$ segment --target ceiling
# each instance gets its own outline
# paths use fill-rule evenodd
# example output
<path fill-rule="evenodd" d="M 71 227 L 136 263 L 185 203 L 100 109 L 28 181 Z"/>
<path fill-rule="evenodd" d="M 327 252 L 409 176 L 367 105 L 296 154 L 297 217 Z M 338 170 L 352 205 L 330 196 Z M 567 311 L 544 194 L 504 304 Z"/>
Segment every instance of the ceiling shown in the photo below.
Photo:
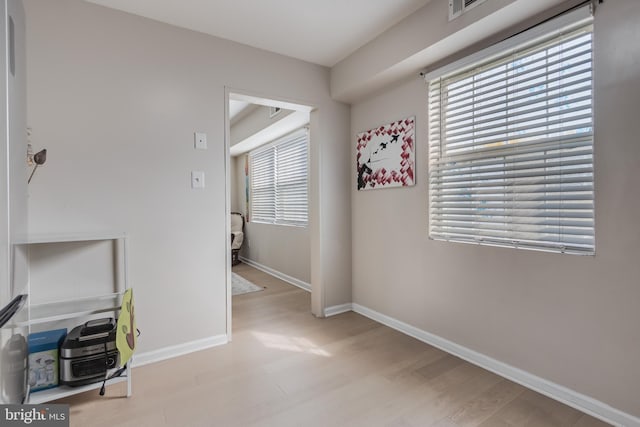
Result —
<path fill-rule="evenodd" d="M 430 1 L 426 0 L 84 0 L 89 2 L 124 11 L 181 27 L 205 33 L 317 64 L 331 67 L 386 30 Z"/>
<path fill-rule="evenodd" d="M 229 120 L 231 121 L 240 114 L 252 105 L 253 105 L 246 101 L 242 101 L 231 99 L 229 101 Z"/>

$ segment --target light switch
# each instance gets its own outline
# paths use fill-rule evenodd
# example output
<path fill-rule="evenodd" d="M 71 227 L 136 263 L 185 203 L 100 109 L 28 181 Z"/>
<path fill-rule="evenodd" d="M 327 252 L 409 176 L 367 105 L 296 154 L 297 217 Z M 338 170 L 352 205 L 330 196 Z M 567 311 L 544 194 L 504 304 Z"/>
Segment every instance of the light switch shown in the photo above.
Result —
<path fill-rule="evenodd" d="M 191 176 L 191 183 L 192 189 L 203 189 L 205 186 L 205 177 L 204 172 L 200 171 L 192 171 Z"/>
<path fill-rule="evenodd" d="M 206 133 L 199 132 L 195 132 L 195 137 L 194 135 L 195 141 L 195 149 L 199 149 L 206 150 L 207 148 L 207 137 Z"/>

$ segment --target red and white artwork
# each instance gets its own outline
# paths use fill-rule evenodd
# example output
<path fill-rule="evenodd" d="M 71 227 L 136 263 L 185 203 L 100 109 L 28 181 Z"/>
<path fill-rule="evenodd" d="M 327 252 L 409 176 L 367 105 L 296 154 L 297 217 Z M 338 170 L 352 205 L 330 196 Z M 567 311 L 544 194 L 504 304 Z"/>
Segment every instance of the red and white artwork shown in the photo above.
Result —
<path fill-rule="evenodd" d="M 357 135 L 357 190 L 405 186 L 415 186 L 415 115 L 362 133 Z"/>

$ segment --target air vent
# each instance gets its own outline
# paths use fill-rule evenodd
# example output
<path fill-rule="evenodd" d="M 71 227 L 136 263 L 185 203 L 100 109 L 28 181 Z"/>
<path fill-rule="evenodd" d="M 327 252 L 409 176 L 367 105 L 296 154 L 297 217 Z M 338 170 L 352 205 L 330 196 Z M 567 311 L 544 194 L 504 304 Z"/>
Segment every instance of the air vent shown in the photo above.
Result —
<path fill-rule="evenodd" d="M 487 0 L 449 0 L 449 19 L 450 21 L 456 18 L 479 4 L 480 4 Z"/>
<path fill-rule="evenodd" d="M 281 108 L 279 107 L 277 107 L 271 106 L 269 110 L 269 117 L 272 118 L 281 112 Z"/>

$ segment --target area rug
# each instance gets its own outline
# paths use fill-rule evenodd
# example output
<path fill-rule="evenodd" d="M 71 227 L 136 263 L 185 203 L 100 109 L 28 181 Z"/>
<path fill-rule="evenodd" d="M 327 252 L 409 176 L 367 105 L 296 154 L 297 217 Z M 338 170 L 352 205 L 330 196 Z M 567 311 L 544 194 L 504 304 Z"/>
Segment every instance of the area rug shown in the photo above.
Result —
<path fill-rule="evenodd" d="M 238 295 L 243 294 L 260 291 L 264 290 L 264 288 L 256 285 L 241 276 L 237 274 L 232 272 L 232 295 Z"/>

